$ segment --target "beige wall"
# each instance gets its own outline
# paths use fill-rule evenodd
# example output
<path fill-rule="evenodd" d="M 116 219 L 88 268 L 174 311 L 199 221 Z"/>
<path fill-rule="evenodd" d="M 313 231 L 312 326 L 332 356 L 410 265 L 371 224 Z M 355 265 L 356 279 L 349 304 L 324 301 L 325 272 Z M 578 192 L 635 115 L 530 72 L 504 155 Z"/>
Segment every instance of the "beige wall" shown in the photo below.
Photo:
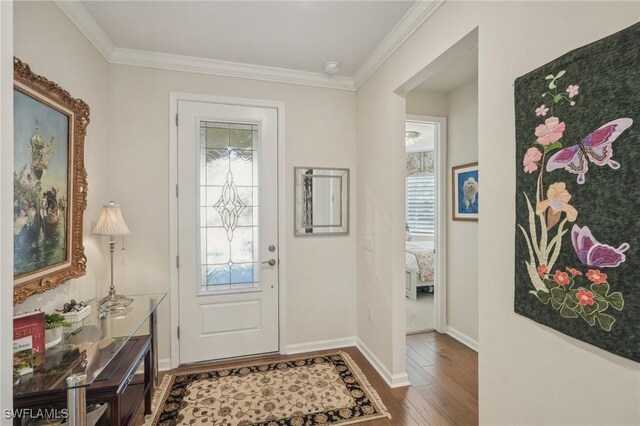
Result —
<path fill-rule="evenodd" d="M 0 191 L 3 195 L 0 201 L 0 324 L 4 324 L 0 328 L 0 365 L 9 366 L 12 358 L 12 347 L 13 333 L 11 327 L 3 326 L 12 322 L 13 310 L 12 296 L 13 288 L 13 195 L 13 125 L 13 66 L 13 4 L 9 2 L 0 2 L 0 141 Z M 12 388 L 12 368 L 1 368 L 0 373 L 0 407 L 9 410 L 12 406 L 13 395 Z M 11 420 L 0 420 L 1 424 L 11 424 Z"/>
<path fill-rule="evenodd" d="M 405 224 L 405 205 L 403 185 L 405 177 L 405 149 L 403 144 L 393 142 L 403 140 L 405 124 L 405 105 L 403 99 L 391 90 L 379 90 L 373 84 L 379 77 L 379 71 L 357 91 L 357 160 L 356 167 L 359 177 L 356 188 L 357 206 L 357 337 L 380 361 L 390 374 L 402 374 L 404 370 L 404 344 L 405 318 L 398 316 L 392 318 L 392 312 L 404 312 L 404 291 L 400 296 L 396 290 L 404 289 L 404 259 L 405 235 L 403 231 Z M 364 238 L 371 238 L 373 250 L 364 250 Z M 394 347 L 398 353 L 394 363 Z"/>
<path fill-rule="evenodd" d="M 448 94 L 446 93 L 418 90 L 412 90 L 406 94 L 405 100 L 406 102 L 406 110 L 407 114 L 427 115 L 428 116 L 446 117 L 448 113 L 447 102 L 448 104 Z"/>
<path fill-rule="evenodd" d="M 514 223 L 514 135 L 513 82 L 515 78 L 573 49 L 608 35 L 636 22 L 640 17 L 640 5 L 636 2 L 461 2 L 448 1 L 418 30 L 386 62 L 357 92 L 358 212 L 358 335 L 393 375 L 404 372 L 404 319 L 400 315 L 403 295 L 403 234 L 394 231 L 403 227 L 403 203 L 395 194 L 403 194 L 403 147 L 392 142 L 403 139 L 405 101 L 394 91 L 464 36 L 479 27 L 478 136 L 478 158 L 482 168 L 482 214 L 478 224 L 479 260 L 480 421 L 484 424 L 639 424 L 640 374 L 638 365 L 558 333 L 513 313 Z M 364 235 L 373 236 L 375 252 L 364 251 L 362 244 Z M 374 321 L 367 318 L 367 306 L 373 306 Z"/>
<path fill-rule="evenodd" d="M 478 337 L 478 222 L 452 220 L 452 209 L 448 207 L 447 212 L 447 327 L 477 342 Z M 447 99 L 447 161 L 448 165 L 447 176 L 447 205 L 452 207 L 453 195 L 450 169 L 453 167 L 478 161 L 478 81 L 475 79 L 449 92 Z"/>
<path fill-rule="evenodd" d="M 282 273 L 286 279 L 287 319 L 287 345 L 355 337 L 355 196 L 351 201 L 351 232 L 350 236 L 305 238 L 293 238 L 293 167 L 298 165 L 351 168 L 352 192 L 355 188 L 355 96 L 353 92 L 243 79 L 157 70 L 145 68 L 109 65 L 52 2 L 21 2 L 16 4 L 15 31 L 16 55 L 31 65 L 34 71 L 46 76 L 88 103 L 91 108 L 91 123 L 88 129 L 85 158 L 89 181 L 89 203 L 85 216 L 85 248 L 88 259 L 87 276 L 30 299 L 17 307 L 17 311 L 42 307 L 49 312 L 71 298 L 85 299 L 106 294 L 108 283 L 106 242 L 90 234 L 102 204 L 112 199 L 121 204 L 125 218 L 132 232 L 126 239 L 126 253 L 116 250 L 116 284 L 121 293 L 169 292 L 169 204 L 168 173 L 169 169 L 168 114 L 170 91 L 281 101 L 285 103 L 285 181 L 286 257 Z M 167 360 L 170 355 L 169 299 L 160 308 L 160 360 Z"/>
<path fill-rule="evenodd" d="M 168 166 L 169 162 L 169 91 L 279 101 L 285 103 L 285 210 L 286 256 L 283 273 L 286 280 L 287 345 L 346 338 L 355 336 L 355 226 L 355 199 L 351 200 L 351 232 L 350 236 L 302 238 L 293 238 L 293 166 L 345 167 L 351 169 L 352 192 L 355 188 L 355 94 L 351 92 L 261 81 L 112 65 L 110 79 L 111 90 L 110 115 L 112 126 L 108 161 L 114 168 L 114 175 L 110 181 L 110 194 L 121 203 L 132 233 L 127 238 L 126 268 L 120 268 L 121 280 L 131 292 L 169 292 L 169 214 Z M 169 310 L 167 302 L 161 311 L 160 358 L 169 357 Z"/>
<path fill-rule="evenodd" d="M 85 165 L 88 175 L 88 202 L 84 217 L 84 242 L 87 259 L 87 272 L 85 276 L 68 282 L 54 290 L 30 298 L 14 308 L 16 312 L 42 307 L 48 311 L 61 307 L 63 303 L 71 299 L 84 300 L 106 292 L 108 276 L 106 265 L 106 241 L 90 233 L 100 214 L 101 206 L 109 200 L 109 168 L 105 160 L 108 155 L 108 101 L 109 95 L 108 64 L 83 35 L 52 2 L 15 2 L 14 7 L 14 52 L 16 56 L 31 66 L 32 71 L 57 83 L 74 97 L 84 100 L 90 107 L 90 122 L 85 140 Z"/>

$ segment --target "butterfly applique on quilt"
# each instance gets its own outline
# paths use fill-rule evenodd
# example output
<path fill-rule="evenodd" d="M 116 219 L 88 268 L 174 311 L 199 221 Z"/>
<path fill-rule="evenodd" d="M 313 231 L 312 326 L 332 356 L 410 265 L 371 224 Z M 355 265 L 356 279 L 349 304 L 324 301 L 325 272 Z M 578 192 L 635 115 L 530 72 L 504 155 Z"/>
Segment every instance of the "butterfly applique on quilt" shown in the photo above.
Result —
<path fill-rule="evenodd" d="M 546 75 L 548 91 L 542 94 L 541 99 L 548 99 L 548 104 L 543 104 L 532 110 L 535 115 L 544 119 L 532 132 L 536 139 L 524 154 L 522 164 L 526 173 L 530 175 L 537 173 L 535 194 L 531 197 L 524 192 L 528 213 L 528 223 L 518 225 L 527 243 L 529 257 L 526 266 L 533 287 L 529 292 L 545 304 L 550 304 L 563 319 L 581 318 L 591 326 L 597 326 L 609 332 L 617 321 L 612 311 L 624 310 L 624 297 L 619 291 L 611 291 L 611 285 L 602 269 L 617 267 L 626 260 L 624 252 L 631 246 L 623 241 L 617 247 L 597 241 L 588 226 L 572 225 L 571 240 L 577 257 L 575 265 L 558 265 L 557 261 L 563 245 L 563 237 L 568 233 L 567 224 L 577 222 L 579 211 L 569 203 L 573 196 L 567 189 L 566 176 L 561 175 L 545 189 L 544 184 L 544 173 L 562 169 L 577 176 L 577 183 L 584 186 L 590 163 L 597 166 L 607 166 L 614 170 L 620 169 L 620 163 L 613 160 L 613 143 L 634 123 L 631 118 L 621 117 L 604 124 L 575 144 L 563 148 L 563 141 L 567 124 L 561 118 L 562 108 L 574 108 L 579 98 L 580 84 L 569 84 L 563 92 L 559 89 L 566 71 L 561 69 L 557 74 Z"/>

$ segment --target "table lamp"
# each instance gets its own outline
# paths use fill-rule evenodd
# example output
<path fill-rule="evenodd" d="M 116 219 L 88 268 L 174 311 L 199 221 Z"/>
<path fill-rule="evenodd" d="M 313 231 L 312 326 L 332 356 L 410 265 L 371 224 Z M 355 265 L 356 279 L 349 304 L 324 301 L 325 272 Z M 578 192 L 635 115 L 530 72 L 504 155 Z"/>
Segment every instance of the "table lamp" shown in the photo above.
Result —
<path fill-rule="evenodd" d="M 109 204 L 103 206 L 100 217 L 93 231 L 93 235 L 110 236 L 109 243 L 111 262 L 111 283 L 108 295 L 99 301 L 99 305 L 101 309 L 116 310 L 123 310 L 134 300 L 117 294 L 114 284 L 114 262 L 115 236 L 124 235 L 131 233 L 123 218 L 120 206 L 111 201 Z"/>

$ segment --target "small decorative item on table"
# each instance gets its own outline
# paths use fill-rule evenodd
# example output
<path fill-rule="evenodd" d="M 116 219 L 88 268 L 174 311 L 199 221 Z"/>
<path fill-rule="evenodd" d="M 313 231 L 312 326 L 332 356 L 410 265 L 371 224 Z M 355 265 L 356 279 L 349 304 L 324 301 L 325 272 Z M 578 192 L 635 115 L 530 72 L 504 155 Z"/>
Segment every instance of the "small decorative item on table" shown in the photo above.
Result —
<path fill-rule="evenodd" d="M 64 303 L 63 309 L 56 311 L 60 312 L 67 322 L 72 323 L 76 323 L 80 322 L 84 319 L 89 316 L 92 311 L 91 306 L 83 302 L 77 302 L 73 299 L 68 303 Z"/>
<path fill-rule="evenodd" d="M 66 320 L 64 316 L 59 313 L 55 313 L 51 314 L 45 314 L 45 350 L 58 344 L 62 341 L 63 329 L 72 325 Z"/>
<path fill-rule="evenodd" d="M 14 371 L 21 375 L 32 373 L 35 369 L 43 363 L 45 346 L 44 342 L 45 326 L 44 313 L 39 311 L 19 315 L 14 317 L 13 326 L 13 363 Z"/>

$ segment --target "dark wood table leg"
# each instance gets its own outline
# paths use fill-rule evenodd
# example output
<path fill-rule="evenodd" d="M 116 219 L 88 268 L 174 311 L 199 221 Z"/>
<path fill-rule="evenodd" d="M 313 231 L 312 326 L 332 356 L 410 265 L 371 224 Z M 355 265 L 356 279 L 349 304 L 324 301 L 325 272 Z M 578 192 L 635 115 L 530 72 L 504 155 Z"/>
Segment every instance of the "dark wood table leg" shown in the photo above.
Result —
<path fill-rule="evenodd" d="M 121 426 L 120 400 L 120 396 L 116 395 L 114 398 L 110 398 L 109 402 L 111 406 L 110 409 L 111 417 L 110 421 L 111 426 Z"/>

